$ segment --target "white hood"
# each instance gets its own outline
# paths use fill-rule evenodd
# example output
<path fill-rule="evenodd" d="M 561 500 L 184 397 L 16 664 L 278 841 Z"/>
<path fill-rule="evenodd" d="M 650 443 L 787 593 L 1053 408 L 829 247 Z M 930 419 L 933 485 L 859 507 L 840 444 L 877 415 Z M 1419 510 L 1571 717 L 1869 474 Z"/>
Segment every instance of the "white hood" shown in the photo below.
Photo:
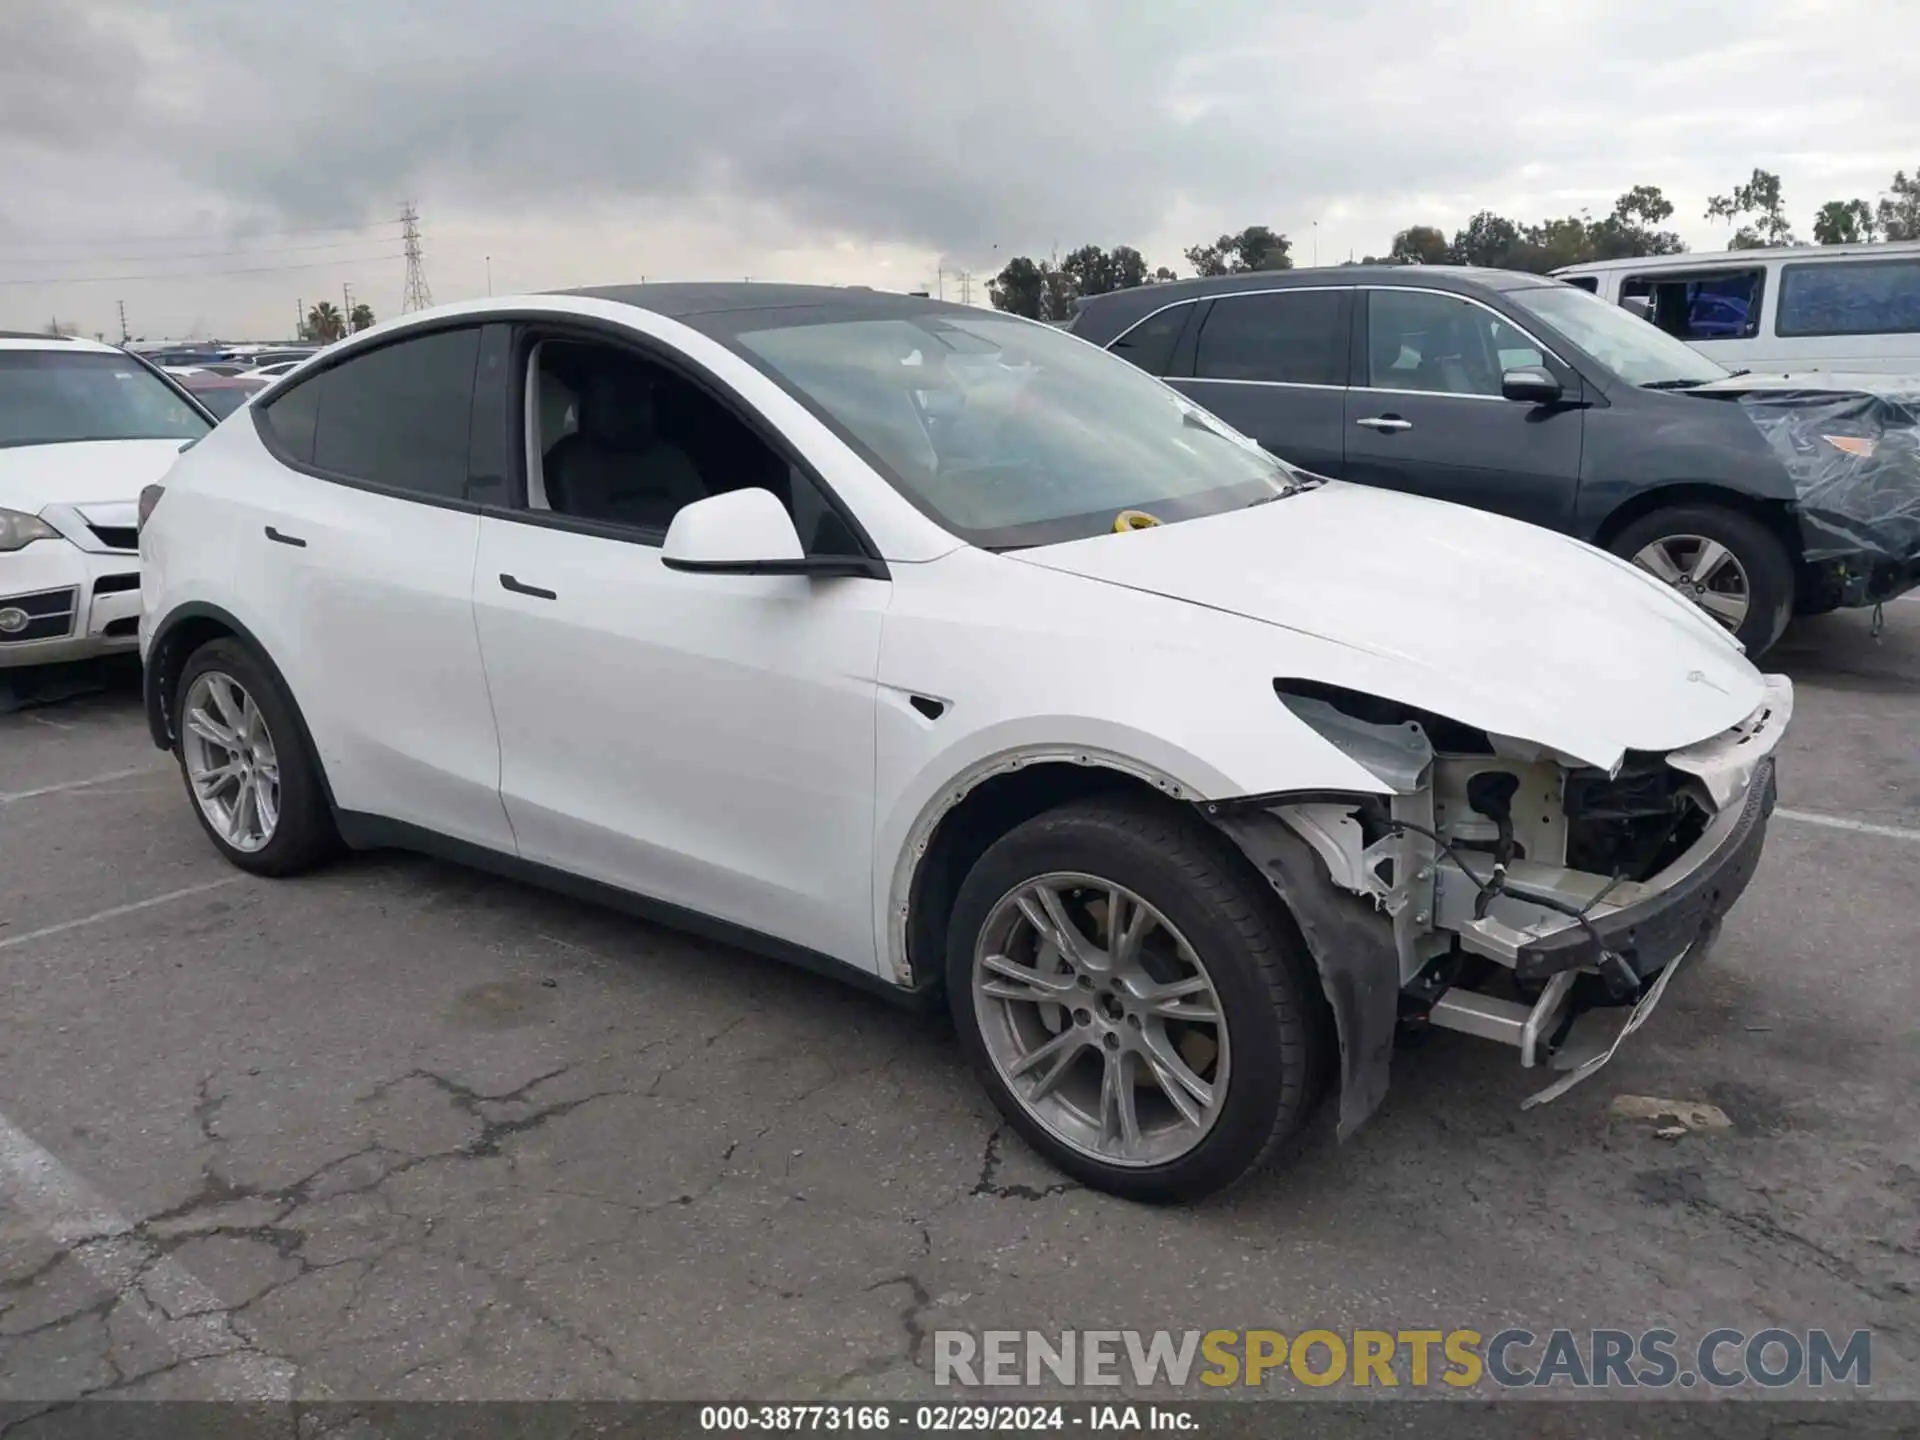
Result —
<path fill-rule="evenodd" d="M 1282 678 L 1320 680 L 1398 701 L 1495 733 L 1543 744 L 1585 763 L 1611 770 L 1626 750 L 1667 751 L 1718 734 L 1750 715 L 1763 700 L 1763 679 L 1716 623 L 1653 579 L 1602 551 L 1549 531 L 1460 506 L 1332 481 L 1318 488 L 1235 513 L 1012 553 L 1027 563 L 1169 597 L 1307 634 L 1342 647 L 1335 664 Z"/>
<path fill-rule="evenodd" d="M 141 439 L 0 447 L 0 507 L 35 515 L 50 504 L 80 505 L 90 502 L 135 502 L 143 487 L 160 479 L 177 459 L 184 441 L 176 439 Z"/>

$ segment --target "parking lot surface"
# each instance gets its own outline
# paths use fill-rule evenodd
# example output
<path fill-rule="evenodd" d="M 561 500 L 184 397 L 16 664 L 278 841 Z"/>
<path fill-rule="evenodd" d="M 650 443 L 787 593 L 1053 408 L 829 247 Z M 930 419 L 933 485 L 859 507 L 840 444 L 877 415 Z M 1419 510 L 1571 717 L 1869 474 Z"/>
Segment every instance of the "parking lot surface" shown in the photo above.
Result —
<path fill-rule="evenodd" d="M 197 828 L 171 762 L 147 741 L 134 685 L 0 719 L 0 1400 L 91 1394 L 329 1398 L 904 1397 L 932 1394 L 930 1333 L 941 1328 L 1532 1328 L 1872 1330 L 1874 1394 L 1920 1397 L 1920 603 L 1901 601 L 1876 641 L 1859 613 L 1799 623 L 1767 663 L 1796 677 L 1799 708 L 1782 757 L 1781 803 L 1761 869 L 1707 965 L 1685 976 L 1611 1066 L 1552 1106 L 1518 1108 L 1539 1082 L 1501 1048 L 1442 1032 L 1400 1049 L 1386 1106 L 1359 1136 L 1337 1145 L 1328 1114 L 1285 1165 L 1203 1207 L 1152 1211 L 1061 1183 L 999 1125 L 943 1028 L 816 977 L 539 892 L 404 854 L 357 855 L 300 881 L 262 882 L 226 868 Z M 1621 1094 L 1707 1101 L 1733 1124 L 1662 1139 L 1654 1122 L 1609 1116 Z"/>

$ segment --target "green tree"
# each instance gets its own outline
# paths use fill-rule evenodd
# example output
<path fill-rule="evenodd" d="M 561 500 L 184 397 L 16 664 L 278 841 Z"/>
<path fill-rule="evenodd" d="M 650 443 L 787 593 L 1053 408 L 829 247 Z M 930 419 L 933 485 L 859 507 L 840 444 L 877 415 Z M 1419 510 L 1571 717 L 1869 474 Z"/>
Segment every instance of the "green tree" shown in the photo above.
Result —
<path fill-rule="evenodd" d="M 1564 266 L 1580 263 L 1592 258 L 1590 221 L 1583 215 L 1550 220 L 1524 227 L 1512 263 L 1513 267 L 1537 273 L 1545 273 Z"/>
<path fill-rule="evenodd" d="M 1086 245 L 1068 254 L 1060 263 L 1059 270 L 1072 278 L 1079 293 L 1086 295 L 1103 294 L 1117 288 L 1113 257 L 1097 245 Z"/>
<path fill-rule="evenodd" d="M 1145 282 L 1154 284 L 1172 282 L 1179 278 L 1173 270 L 1165 266 L 1155 267 L 1155 269 Z"/>
<path fill-rule="evenodd" d="M 1041 312 L 1038 318 L 1053 321 L 1066 321 L 1074 314 L 1074 303 L 1080 292 L 1074 276 L 1067 270 L 1042 261 L 1038 267 L 1042 281 Z"/>
<path fill-rule="evenodd" d="M 1920 240 L 1920 168 L 1910 178 L 1905 171 L 1896 171 L 1888 195 L 1879 200 L 1876 210 L 1876 228 L 1887 241 L 1903 241 Z"/>
<path fill-rule="evenodd" d="M 1732 225 L 1743 216 L 1753 216 L 1753 224 L 1739 226 L 1729 242 L 1729 248 L 1742 249 L 1789 245 L 1795 243 L 1790 224 L 1785 215 L 1780 178 L 1775 174 L 1756 168 L 1747 183 L 1735 186 L 1729 195 L 1710 197 L 1704 218 L 1723 219 Z"/>
<path fill-rule="evenodd" d="M 1251 226 L 1236 234 L 1224 234 L 1211 244 L 1191 247 L 1184 252 L 1187 260 L 1200 276 L 1215 276 L 1261 270 L 1292 269 L 1289 239 L 1265 226 Z"/>
<path fill-rule="evenodd" d="M 1863 199 L 1827 201 L 1816 214 L 1812 228 L 1813 237 L 1817 244 L 1828 245 L 1866 242 L 1874 240 L 1876 223 L 1873 208 Z"/>
<path fill-rule="evenodd" d="M 305 325 L 307 339 L 327 344 L 340 338 L 346 333 L 345 322 L 339 310 L 328 301 L 320 301 L 310 308 Z"/>
<path fill-rule="evenodd" d="M 351 331 L 356 333 L 371 328 L 376 322 L 374 313 L 368 304 L 361 302 L 354 305 L 348 318 L 348 323 Z"/>
<path fill-rule="evenodd" d="M 1434 227 L 1417 225 L 1396 233 L 1393 239 L 1388 258 L 1391 262 L 1430 265 L 1448 264 L 1452 261 L 1451 248 L 1443 232 Z"/>
<path fill-rule="evenodd" d="M 1149 282 L 1150 277 L 1146 260 L 1143 254 L 1133 246 L 1116 246 L 1109 254 L 1113 283 L 1116 289 L 1134 288 Z"/>
<path fill-rule="evenodd" d="M 1601 220 L 1587 223 L 1587 259 L 1609 259 L 1681 253 L 1686 248 L 1677 234 L 1656 228 L 1673 214 L 1673 207 L 1658 186 L 1638 185 L 1620 196 L 1612 212 Z"/>
<path fill-rule="evenodd" d="M 1520 242 L 1519 227 L 1512 221 L 1489 211 L 1482 211 L 1472 217 L 1466 227 L 1456 232 L 1450 250 L 1453 263 L 1494 268 L 1511 268 Z"/>
<path fill-rule="evenodd" d="M 1029 257 L 1020 256 L 1010 259 L 1000 272 L 988 282 L 990 300 L 996 309 L 1031 319 L 1040 319 L 1045 285 L 1040 266 Z"/>

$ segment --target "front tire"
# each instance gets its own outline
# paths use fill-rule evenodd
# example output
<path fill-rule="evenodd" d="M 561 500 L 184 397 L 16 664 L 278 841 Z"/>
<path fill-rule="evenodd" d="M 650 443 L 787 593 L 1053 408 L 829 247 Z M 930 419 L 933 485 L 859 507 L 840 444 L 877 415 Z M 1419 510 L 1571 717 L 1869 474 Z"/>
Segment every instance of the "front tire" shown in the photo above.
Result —
<path fill-rule="evenodd" d="M 1747 514 L 1714 506 L 1679 506 L 1650 513 L 1628 524 L 1611 541 L 1611 550 L 1671 586 L 1734 634 L 1751 658 L 1757 658 L 1780 638 L 1793 614 L 1795 591 L 1794 566 L 1785 546 L 1764 524 Z"/>
<path fill-rule="evenodd" d="M 947 990 L 955 1024 L 974 1069 L 1008 1122 L 1056 1167 L 1093 1188 L 1153 1204 L 1195 1200 L 1230 1185 L 1257 1169 L 1311 1114 L 1323 1084 L 1332 1027 L 1310 968 L 1272 893 L 1238 861 L 1225 842 L 1193 817 L 1117 798 L 1071 802 L 1018 826 L 988 849 L 960 887 L 949 928 Z"/>
<path fill-rule="evenodd" d="M 339 841 L 319 773 L 290 698 L 272 672 L 238 641 L 225 638 L 207 642 L 186 660 L 175 689 L 173 728 L 182 776 L 197 819 L 224 857 L 238 868 L 260 875 L 287 876 L 309 868 L 338 849 Z"/>

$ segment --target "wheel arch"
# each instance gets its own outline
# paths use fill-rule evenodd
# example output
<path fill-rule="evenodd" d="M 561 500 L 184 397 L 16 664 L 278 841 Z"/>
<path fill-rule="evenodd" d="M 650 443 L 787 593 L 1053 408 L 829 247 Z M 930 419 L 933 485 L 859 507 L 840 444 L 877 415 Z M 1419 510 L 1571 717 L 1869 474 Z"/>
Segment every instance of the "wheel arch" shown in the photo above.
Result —
<path fill-rule="evenodd" d="M 178 738 L 173 732 L 172 720 L 180 677 L 189 656 L 214 639 L 231 639 L 244 646 L 264 668 L 289 701 L 302 744 L 313 759 L 329 811 L 338 813 L 332 790 L 298 698 L 268 650 L 248 628 L 230 612 L 211 603 L 194 601 L 179 605 L 161 621 L 146 652 L 143 679 L 143 698 L 150 737 L 158 749 L 175 752 Z"/>
<path fill-rule="evenodd" d="M 1631 524 L 1660 510 L 1688 506 L 1708 506 L 1739 512 L 1762 523 L 1783 545 L 1797 572 L 1802 565 L 1803 544 L 1789 501 L 1759 497 L 1713 482 L 1671 481 L 1638 492 L 1623 501 L 1604 517 L 1595 531 L 1593 544 L 1609 550 L 1614 539 Z"/>
<path fill-rule="evenodd" d="M 913 824 L 894 868 L 885 935 L 887 969 L 896 983 L 917 988 L 939 984 L 944 973 L 947 923 L 960 884 L 983 852 L 1010 829 L 1057 805 L 1096 794 L 1123 794 L 1179 808 L 1200 798 L 1177 778 L 1142 762 L 1090 747 L 1022 749 L 999 754 L 970 767 L 936 793 Z"/>

